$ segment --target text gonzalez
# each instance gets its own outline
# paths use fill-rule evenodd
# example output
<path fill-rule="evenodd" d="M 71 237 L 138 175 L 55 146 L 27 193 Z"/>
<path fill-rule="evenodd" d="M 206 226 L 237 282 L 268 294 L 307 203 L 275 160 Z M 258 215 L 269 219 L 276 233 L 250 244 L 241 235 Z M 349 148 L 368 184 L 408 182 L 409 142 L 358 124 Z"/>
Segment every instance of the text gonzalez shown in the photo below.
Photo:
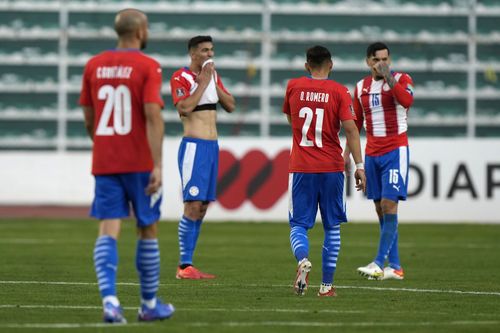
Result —
<path fill-rule="evenodd" d="M 133 70 L 133 68 L 128 66 L 112 66 L 108 67 L 104 66 L 97 67 L 96 74 L 96 75 L 98 79 L 130 79 L 131 74 Z"/>

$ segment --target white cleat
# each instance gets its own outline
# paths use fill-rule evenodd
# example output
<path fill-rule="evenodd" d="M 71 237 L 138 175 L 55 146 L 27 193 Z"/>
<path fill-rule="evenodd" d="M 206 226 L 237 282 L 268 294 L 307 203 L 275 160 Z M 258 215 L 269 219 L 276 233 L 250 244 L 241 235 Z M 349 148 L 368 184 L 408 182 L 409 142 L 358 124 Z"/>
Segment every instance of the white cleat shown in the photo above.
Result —
<path fill-rule="evenodd" d="M 372 262 L 366 266 L 358 267 L 357 270 L 360 275 L 372 280 L 379 280 L 383 279 L 384 275 L 384 272 L 376 263 Z"/>
<path fill-rule="evenodd" d="M 294 289 L 296 294 L 302 297 L 307 289 L 308 283 L 308 277 L 310 270 L 311 272 L 312 265 L 310 261 L 306 258 L 304 258 L 298 263 L 297 272 L 294 284 Z"/>
<path fill-rule="evenodd" d="M 404 278 L 404 273 L 402 268 L 399 270 L 397 270 L 391 267 L 385 267 L 383 277 L 380 279 L 385 280 L 392 279 L 399 280 L 403 280 Z"/>

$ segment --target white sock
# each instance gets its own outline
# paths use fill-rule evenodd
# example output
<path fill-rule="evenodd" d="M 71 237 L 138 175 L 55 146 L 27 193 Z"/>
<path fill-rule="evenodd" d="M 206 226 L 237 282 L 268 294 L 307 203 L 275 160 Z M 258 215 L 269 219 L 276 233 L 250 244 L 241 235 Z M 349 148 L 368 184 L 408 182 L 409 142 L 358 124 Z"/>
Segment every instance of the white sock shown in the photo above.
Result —
<path fill-rule="evenodd" d="M 141 303 L 145 305 L 149 308 L 152 309 L 156 307 L 157 301 L 156 297 L 150 300 L 147 300 L 141 299 Z"/>
<path fill-rule="evenodd" d="M 118 299 L 115 295 L 111 295 L 103 298 L 102 303 L 103 301 L 103 306 L 107 303 L 111 303 L 112 305 L 116 307 L 120 306 L 120 303 Z"/>

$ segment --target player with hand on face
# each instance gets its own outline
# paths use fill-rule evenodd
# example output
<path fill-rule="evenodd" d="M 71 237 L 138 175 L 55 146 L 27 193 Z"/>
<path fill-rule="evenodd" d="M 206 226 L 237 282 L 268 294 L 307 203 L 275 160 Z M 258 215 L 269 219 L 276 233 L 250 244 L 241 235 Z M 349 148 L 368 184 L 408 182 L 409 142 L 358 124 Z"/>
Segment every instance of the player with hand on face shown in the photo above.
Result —
<path fill-rule="evenodd" d="M 374 202 L 380 225 L 380 236 L 378 252 L 373 262 L 357 269 L 360 274 L 371 279 L 394 279 L 401 280 L 405 277 L 400 261 L 398 249 L 398 202 L 407 198 L 409 154 L 407 128 L 407 113 L 413 102 L 413 83 L 411 77 L 405 73 L 390 71 L 391 60 L 389 48 L 383 43 L 377 42 L 368 46 L 366 54 L 366 62 L 372 73 L 357 83 L 354 94 L 354 108 L 357 118 L 357 126 L 361 130 L 364 121 L 367 140 L 365 163 L 367 178 L 367 197 Z M 348 173 L 350 164 L 349 149 L 345 150 L 344 157 Z M 388 260 L 388 266 L 384 268 L 385 260 Z"/>
<path fill-rule="evenodd" d="M 355 174 L 357 190 L 365 190 L 365 177 L 361 152 L 359 134 L 355 121 L 350 92 L 347 88 L 329 78 L 333 65 L 330 52 L 324 46 L 315 46 L 307 50 L 307 60 L 305 67 L 310 76 L 291 79 L 287 86 L 283 109 L 292 128 L 293 141 L 289 164 L 289 208 L 290 240 L 293 253 L 298 263 L 294 289 L 297 295 L 303 295 L 308 286 L 308 276 L 312 266 L 309 260 L 309 251 L 308 230 L 314 226 L 318 207 L 320 209 L 324 232 L 324 238 L 322 256 L 322 282 L 317 296 L 324 297 L 337 296 L 333 283 L 337 260 L 340 249 L 340 224 L 347 222 L 344 189 L 344 162 L 338 134 L 341 126 L 345 129 L 349 147 L 353 154 L 357 168 Z"/>
<path fill-rule="evenodd" d="M 180 258 L 175 278 L 182 279 L 213 279 L 215 275 L 202 272 L 193 266 L 193 258 L 201 228 L 209 203 L 216 199 L 216 186 L 218 169 L 219 149 L 217 137 L 217 102 L 221 105 L 226 112 L 233 113 L 235 106 L 235 101 L 232 95 L 226 90 L 217 72 L 213 61 L 214 53 L 213 39 L 209 36 L 197 36 L 190 39 L 188 43 L 188 50 L 191 60 L 189 67 L 183 67 L 173 74 L 170 81 L 173 100 L 181 119 L 184 131 L 178 154 L 178 163 L 182 186 L 184 206 L 184 212 L 179 224 L 178 230 Z"/>

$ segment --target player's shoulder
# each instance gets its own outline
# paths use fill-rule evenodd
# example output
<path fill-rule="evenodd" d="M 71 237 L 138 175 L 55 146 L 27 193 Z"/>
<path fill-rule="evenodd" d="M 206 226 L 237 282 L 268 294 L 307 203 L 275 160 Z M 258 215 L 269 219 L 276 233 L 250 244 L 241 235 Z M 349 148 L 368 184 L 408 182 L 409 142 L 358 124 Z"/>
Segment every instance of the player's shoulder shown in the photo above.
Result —
<path fill-rule="evenodd" d="M 89 66 L 100 63 L 106 61 L 109 57 L 109 51 L 103 51 L 91 57 L 87 62 L 87 66 Z"/>
<path fill-rule="evenodd" d="M 194 81 L 195 75 L 194 77 L 194 73 L 191 72 L 188 67 L 182 67 L 175 71 L 172 75 L 172 79 L 177 78 L 182 78 L 191 77 Z"/>
<path fill-rule="evenodd" d="M 413 81 L 411 77 L 408 73 L 403 72 L 393 71 L 392 73 L 395 79 L 398 81 L 412 82 Z"/>
<path fill-rule="evenodd" d="M 357 85 L 361 85 L 367 80 L 371 80 L 372 78 L 372 76 L 370 75 L 368 75 L 361 78 L 361 79 L 356 82 L 356 87 Z"/>
<path fill-rule="evenodd" d="M 344 85 L 334 80 L 327 80 L 329 87 L 332 91 L 332 92 L 339 93 L 350 93 L 349 89 Z"/>
<path fill-rule="evenodd" d="M 293 78 L 289 79 L 287 85 L 288 87 L 292 87 L 297 85 L 302 82 L 304 82 L 306 77 L 296 77 L 298 78 Z"/>

